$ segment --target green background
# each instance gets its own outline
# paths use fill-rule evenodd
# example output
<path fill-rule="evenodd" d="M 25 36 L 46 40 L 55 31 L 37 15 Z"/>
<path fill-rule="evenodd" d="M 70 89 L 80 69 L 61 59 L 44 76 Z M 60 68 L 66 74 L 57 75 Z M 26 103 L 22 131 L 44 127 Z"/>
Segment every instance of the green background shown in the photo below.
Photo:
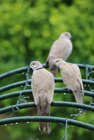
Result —
<path fill-rule="evenodd" d="M 72 54 L 68 60 L 70 62 L 89 64 L 94 64 L 94 9 L 93 0 L 0 0 L 0 73 L 1 73 L 27 65 L 33 60 L 39 60 L 43 63 L 45 63 L 50 48 L 54 40 L 56 40 L 61 33 L 65 31 L 68 31 L 72 33 L 73 50 Z M 57 124 L 52 124 L 52 132 L 49 136 L 41 135 L 38 131 L 38 123 L 32 123 L 28 124 L 22 124 L 4 127 L 3 125 L 0 129 L 0 139 L 3 140 L 58 140 L 62 140 L 64 132 L 64 126 Z M 72 127 L 68 126 L 68 136 L 69 140 L 89 140 L 87 139 L 94 140 L 94 133 L 85 130 L 81 128 L 76 127 Z M 51 114 L 55 116 L 70 117 L 69 115 L 74 109 L 58 108 L 52 108 Z M 17 77 L 12 76 L 4 80 L 0 81 L 0 86 L 13 82 L 22 80 L 26 77 L 23 75 L 15 76 Z M 78 118 L 79 120 L 90 123 L 94 123 L 94 115 L 92 112 L 88 112 Z M 75 99 L 70 96 L 55 95 L 54 100 L 61 100 L 72 101 Z M 27 111 L 24 110 L 20 111 L 20 115 L 34 115 L 37 113 L 33 108 L 32 110 L 28 109 Z M 13 100 L 2 101 L 0 104 L 1 107 L 5 105 L 15 104 L 17 100 L 16 98 Z M 2 118 L 13 115 L 18 117 L 19 113 L 18 111 L 13 114 L 5 114 L 0 116 Z M 84 100 L 89 103 L 90 99 L 89 97 Z"/>

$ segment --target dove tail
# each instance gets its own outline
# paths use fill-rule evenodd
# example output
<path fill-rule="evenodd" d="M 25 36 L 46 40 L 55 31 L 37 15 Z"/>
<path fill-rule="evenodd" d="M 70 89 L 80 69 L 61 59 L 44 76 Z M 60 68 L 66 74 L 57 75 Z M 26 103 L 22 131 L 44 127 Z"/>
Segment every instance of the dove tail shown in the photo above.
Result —
<path fill-rule="evenodd" d="M 75 99 L 77 103 L 83 103 L 83 99 L 84 93 L 82 91 L 78 92 L 80 91 L 75 91 L 74 94 Z"/>
<path fill-rule="evenodd" d="M 39 97 L 39 103 L 37 107 L 38 115 L 41 116 L 49 116 L 50 114 L 50 105 L 47 100 L 47 98 L 46 98 L 42 96 L 43 97 Z M 49 122 L 40 122 L 39 126 L 39 130 L 43 133 L 48 134 L 50 134 L 51 131 L 50 124 Z"/>

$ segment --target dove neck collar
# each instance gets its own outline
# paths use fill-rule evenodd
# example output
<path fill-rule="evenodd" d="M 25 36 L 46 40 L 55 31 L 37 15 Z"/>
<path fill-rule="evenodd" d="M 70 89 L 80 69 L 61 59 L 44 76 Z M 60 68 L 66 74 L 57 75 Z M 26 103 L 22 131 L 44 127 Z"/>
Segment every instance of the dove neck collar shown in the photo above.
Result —
<path fill-rule="evenodd" d="M 36 68 L 36 70 L 43 69 L 43 67 L 38 67 L 40 68 Z"/>

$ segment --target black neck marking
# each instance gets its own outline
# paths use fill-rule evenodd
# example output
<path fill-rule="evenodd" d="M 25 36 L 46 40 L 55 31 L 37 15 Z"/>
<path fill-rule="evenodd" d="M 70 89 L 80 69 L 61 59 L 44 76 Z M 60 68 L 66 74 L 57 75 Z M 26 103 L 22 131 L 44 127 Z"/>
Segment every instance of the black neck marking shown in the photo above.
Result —
<path fill-rule="evenodd" d="M 35 70 L 43 69 L 43 67 L 40 67 Z"/>

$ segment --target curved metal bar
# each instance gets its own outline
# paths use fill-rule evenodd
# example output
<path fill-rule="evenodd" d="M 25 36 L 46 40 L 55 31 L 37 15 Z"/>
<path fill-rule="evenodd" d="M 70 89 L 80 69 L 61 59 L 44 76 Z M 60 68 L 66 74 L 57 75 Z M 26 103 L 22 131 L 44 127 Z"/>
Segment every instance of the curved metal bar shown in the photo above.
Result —
<path fill-rule="evenodd" d="M 15 88 L 20 86 L 24 86 L 26 82 L 26 80 L 22 80 L 24 81 L 17 82 L 4 86 L 0 88 L 0 92 L 8 90 L 12 88 Z M 30 83 L 31 81 L 29 78 L 28 82 Z"/>
<path fill-rule="evenodd" d="M 0 95 L 0 100 L 2 100 L 14 97 L 18 97 L 20 94 L 20 93 L 24 95 L 28 95 L 32 93 L 32 90 L 30 89 L 28 90 L 22 90 L 15 92 L 8 93 L 6 94 Z M 72 93 L 72 92 L 64 88 L 55 88 L 55 93 L 59 94 L 60 93 Z M 84 92 L 83 90 L 84 95 L 92 97 L 94 97 L 94 92 L 84 90 Z"/>
<path fill-rule="evenodd" d="M 75 107 L 73 108 L 77 107 L 75 108 L 80 108 L 90 111 L 94 111 L 94 106 L 84 104 L 80 104 L 73 102 L 66 102 L 58 101 L 54 101 L 54 103 L 53 101 L 51 105 L 57 107 L 63 107 L 61 106 L 68 107 Z M 33 102 L 29 102 L 25 103 L 17 104 L 5 107 L 1 108 L 0 110 L 0 114 L 10 112 L 14 110 L 23 109 L 30 107 L 36 107 L 35 103 Z"/>
<path fill-rule="evenodd" d="M 6 72 L 2 74 L 0 74 L 0 79 L 3 79 L 9 76 L 20 73 L 25 72 L 27 70 L 27 66 L 26 66 L 24 67 L 23 67 L 13 70 Z"/>
<path fill-rule="evenodd" d="M 48 116 L 21 116 L 19 117 L 14 117 L 2 119 L 0 121 L 0 125 L 3 125 L 15 123 L 28 122 L 26 123 L 31 122 L 43 122 L 41 121 L 46 122 L 62 123 L 65 124 L 67 119 L 67 123 L 70 125 L 72 125 L 84 128 L 90 130 L 94 131 L 94 125 L 93 125 L 83 122 L 71 119 L 58 117 L 50 116 L 52 117 Z"/>
<path fill-rule="evenodd" d="M 15 88 L 19 86 L 25 85 L 27 81 L 30 85 L 31 82 L 31 79 L 27 80 L 25 80 L 18 82 L 13 83 L 2 87 L 0 88 L 0 92 L 2 92 L 8 90 L 12 88 Z M 86 84 L 94 85 L 94 81 L 93 80 L 89 80 L 83 79 L 83 83 Z M 55 82 L 63 82 L 63 79 L 61 78 L 55 78 Z"/>
<path fill-rule="evenodd" d="M 32 93 L 32 92 L 31 88 L 30 90 L 22 90 L 15 92 L 13 92 L 5 94 L 0 95 L 0 100 L 2 100 L 14 97 L 18 97 L 20 94 L 21 93 L 23 95 L 28 95 Z"/>
<path fill-rule="evenodd" d="M 17 111 L 17 110 L 26 108 L 31 107 L 36 107 L 34 102 L 27 102 L 29 103 L 24 103 L 12 105 L 2 108 L 0 108 L 0 114 L 1 114 L 14 111 L 14 110 Z"/>
<path fill-rule="evenodd" d="M 94 85 L 94 81 L 93 80 L 83 79 L 82 79 L 84 84 L 89 84 Z M 55 80 L 55 82 L 63 82 L 63 79 L 59 77 L 56 77 Z"/>
<path fill-rule="evenodd" d="M 26 72 L 26 71 L 28 67 L 29 66 L 24 66 L 26 67 L 23 67 L 13 70 L 6 72 L 2 74 L 0 74 L 0 79 L 2 79 L 12 75 L 17 74 L 22 72 Z M 94 65 L 82 64 L 77 64 L 79 67 L 83 69 L 87 67 L 93 70 L 94 70 Z M 45 65 L 43 66 L 47 68 L 46 64 L 42 64 Z"/>
<path fill-rule="evenodd" d="M 93 70 L 94 70 L 94 65 L 86 64 L 77 64 L 79 67 L 83 69 L 87 67 Z"/>

